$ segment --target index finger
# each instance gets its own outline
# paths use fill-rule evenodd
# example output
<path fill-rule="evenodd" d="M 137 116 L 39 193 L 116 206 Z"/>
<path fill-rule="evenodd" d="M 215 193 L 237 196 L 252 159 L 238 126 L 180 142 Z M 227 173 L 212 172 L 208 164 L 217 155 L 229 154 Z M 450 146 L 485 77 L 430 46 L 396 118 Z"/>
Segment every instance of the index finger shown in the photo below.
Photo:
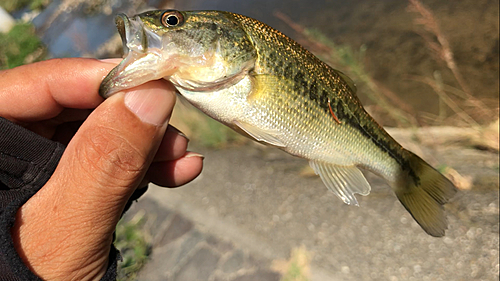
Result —
<path fill-rule="evenodd" d="M 104 100 L 98 94 L 98 89 L 101 82 L 107 74 L 120 60 L 112 60 L 100 61 L 95 59 L 75 58 L 64 58 L 62 59 L 53 59 L 2 71 L 0 73 L 0 116 L 15 122 L 29 122 L 49 119 L 55 117 L 65 108 L 72 108 L 85 109 L 94 108 Z"/>

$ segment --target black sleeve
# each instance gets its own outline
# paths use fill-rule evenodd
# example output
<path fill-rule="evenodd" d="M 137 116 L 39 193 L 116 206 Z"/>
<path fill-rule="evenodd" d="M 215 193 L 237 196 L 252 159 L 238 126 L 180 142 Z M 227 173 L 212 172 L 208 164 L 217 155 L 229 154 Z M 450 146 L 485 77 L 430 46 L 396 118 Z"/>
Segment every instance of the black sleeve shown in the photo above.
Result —
<path fill-rule="evenodd" d="M 0 281 L 17 281 L 40 280 L 23 262 L 14 247 L 10 231 L 14 223 L 17 210 L 46 183 L 54 171 L 65 148 L 62 144 L 49 140 L 38 135 L 5 119 L 0 117 Z M 111 245 L 108 267 L 107 271 L 101 280 L 116 280 L 117 273 L 117 261 L 121 258 L 115 247 Z M 137 199 L 146 190 L 141 190 L 130 199 Z"/>

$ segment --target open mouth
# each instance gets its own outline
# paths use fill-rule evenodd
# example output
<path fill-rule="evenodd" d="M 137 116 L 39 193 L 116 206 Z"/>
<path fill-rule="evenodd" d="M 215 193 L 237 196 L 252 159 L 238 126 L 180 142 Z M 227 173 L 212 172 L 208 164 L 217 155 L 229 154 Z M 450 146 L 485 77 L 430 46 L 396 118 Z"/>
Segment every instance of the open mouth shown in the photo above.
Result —
<path fill-rule="evenodd" d="M 129 50 L 127 46 L 127 32 L 130 32 L 130 22 L 128 18 L 125 14 L 120 14 L 115 17 L 115 24 L 122 41 L 123 51 L 123 55 L 125 56 L 128 54 Z"/>
<path fill-rule="evenodd" d="M 115 23 L 122 40 L 124 55 L 127 55 L 130 50 L 143 53 L 151 49 L 156 50 L 162 50 L 162 41 L 161 37 L 157 34 L 146 28 L 145 28 L 139 16 L 135 16 L 129 19 L 126 14 L 118 14 L 115 19 Z"/>
<path fill-rule="evenodd" d="M 122 40 L 124 55 L 124 60 L 109 73 L 100 85 L 99 93 L 103 98 L 107 98 L 119 91 L 134 87 L 162 77 L 158 72 L 159 65 L 161 58 L 162 40 L 160 36 L 145 28 L 140 18 L 137 16 L 129 18 L 124 14 L 119 14 L 115 19 L 116 26 Z"/>
<path fill-rule="evenodd" d="M 115 20 L 117 28 L 122 40 L 124 58 L 105 78 L 99 87 L 99 93 L 103 98 L 107 98 L 116 93 L 145 83 L 149 81 L 164 78 L 176 86 L 186 90 L 207 91 L 214 91 L 237 84 L 254 65 L 254 60 L 250 60 L 234 65 L 232 61 L 228 61 L 217 53 L 220 47 L 218 39 L 206 46 L 201 42 L 194 42 L 187 40 L 174 40 L 171 33 L 160 32 L 156 33 L 155 29 L 149 28 L 148 23 L 144 23 L 140 16 L 128 17 L 124 14 L 119 14 Z M 172 34 L 179 36 L 176 32 Z"/>

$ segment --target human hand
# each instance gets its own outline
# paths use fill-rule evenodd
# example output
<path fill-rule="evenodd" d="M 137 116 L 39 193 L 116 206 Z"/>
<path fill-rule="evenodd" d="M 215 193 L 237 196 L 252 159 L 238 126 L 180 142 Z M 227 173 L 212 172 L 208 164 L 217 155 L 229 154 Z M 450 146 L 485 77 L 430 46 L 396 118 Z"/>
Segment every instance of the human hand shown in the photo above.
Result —
<path fill-rule="evenodd" d="M 168 123 L 175 101 L 174 89 L 163 81 L 153 81 L 125 92 L 119 93 L 104 101 L 98 95 L 99 85 L 108 72 L 115 66 L 114 62 L 85 59 L 55 59 L 0 72 L 0 116 L 19 124 L 45 137 L 65 143 L 67 147 L 53 175 L 41 189 L 18 210 L 15 224 L 11 232 L 16 249 L 27 266 L 40 277 L 47 280 L 99 280 L 106 270 L 112 237 L 116 225 L 128 200 L 135 190 L 151 182 L 159 185 L 172 187 L 184 184 L 195 178 L 202 170 L 202 155 L 186 152 L 187 139 Z"/>

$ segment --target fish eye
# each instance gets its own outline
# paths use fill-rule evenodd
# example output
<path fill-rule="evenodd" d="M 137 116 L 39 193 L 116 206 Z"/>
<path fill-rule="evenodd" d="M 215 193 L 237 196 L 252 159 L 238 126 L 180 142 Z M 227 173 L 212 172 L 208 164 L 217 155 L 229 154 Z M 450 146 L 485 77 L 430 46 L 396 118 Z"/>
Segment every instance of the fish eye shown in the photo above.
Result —
<path fill-rule="evenodd" d="M 163 26 L 168 27 L 178 26 L 182 24 L 184 20 L 183 16 L 179 11 L 169 10 L 170 11 L 166 11 L 161 17 L 161 22 Z"/>

